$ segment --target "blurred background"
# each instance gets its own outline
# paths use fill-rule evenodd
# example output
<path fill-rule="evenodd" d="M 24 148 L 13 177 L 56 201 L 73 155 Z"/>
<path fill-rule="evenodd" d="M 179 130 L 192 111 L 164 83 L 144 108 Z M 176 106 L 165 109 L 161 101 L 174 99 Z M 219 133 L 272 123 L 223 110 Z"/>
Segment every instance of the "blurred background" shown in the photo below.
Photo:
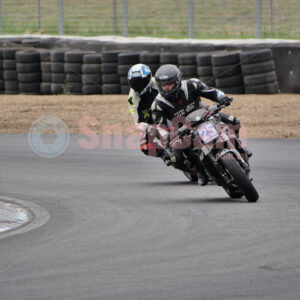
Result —
<path fill-rule="evenodd" d="M 300 0 L 294 0 L 98 0 L 0 0 L 0 35 L 37 33 L 84 36 L 120 35 L 133 37 L 138 36 L 178 38 L 190 38 L 201 39 L 214 38 L 218 39 L 227 38 L 273 38 L 300 39 Z"/>

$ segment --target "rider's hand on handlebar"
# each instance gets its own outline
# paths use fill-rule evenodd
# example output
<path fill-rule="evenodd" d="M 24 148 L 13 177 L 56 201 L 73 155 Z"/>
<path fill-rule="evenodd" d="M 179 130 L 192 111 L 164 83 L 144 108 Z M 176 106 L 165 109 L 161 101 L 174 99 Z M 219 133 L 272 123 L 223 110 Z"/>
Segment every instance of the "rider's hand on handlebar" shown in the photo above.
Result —
<path fill-rule="evenodd" d="M 219 103 L 222 105 L 229 106 L 230 104 L 233 100 L 233 99 L 232 97 L 224 96 L 220 101 L 219 99 Z"/>

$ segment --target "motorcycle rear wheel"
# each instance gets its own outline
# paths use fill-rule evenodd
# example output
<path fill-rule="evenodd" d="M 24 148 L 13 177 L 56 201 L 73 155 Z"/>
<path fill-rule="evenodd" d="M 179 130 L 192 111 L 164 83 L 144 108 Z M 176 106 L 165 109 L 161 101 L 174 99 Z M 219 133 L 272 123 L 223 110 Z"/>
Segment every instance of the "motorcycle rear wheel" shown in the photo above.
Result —
<path fill-rule="evenodd" d="M 259 199 L 259 195 L 257 191 L 251 182 L 247 175 L 236 160 L 234 156 L 231 154 L 227 154 L 225 158 L 221 158 L 221 162 L 224 167 L 228 172 L 233 179 L 234 183 L 241 191 L 249 202 L 255 202 Z M 231 196 L 229 193 L 228 194 Z"/>

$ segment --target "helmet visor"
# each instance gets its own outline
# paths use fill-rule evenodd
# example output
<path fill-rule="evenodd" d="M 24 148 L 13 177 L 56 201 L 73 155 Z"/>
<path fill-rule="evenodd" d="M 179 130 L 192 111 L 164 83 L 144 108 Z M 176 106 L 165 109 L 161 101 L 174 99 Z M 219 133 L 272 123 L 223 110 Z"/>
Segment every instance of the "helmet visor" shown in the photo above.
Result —
<path fill-rule="evenodd" d="M 149 77 L 145 77 L 147 78 L 133 78 L 129 80 L 129 83 L 132 89 L 133 89 L 137 92 L 140 93 L 146 88 L 149 83 Z"/>

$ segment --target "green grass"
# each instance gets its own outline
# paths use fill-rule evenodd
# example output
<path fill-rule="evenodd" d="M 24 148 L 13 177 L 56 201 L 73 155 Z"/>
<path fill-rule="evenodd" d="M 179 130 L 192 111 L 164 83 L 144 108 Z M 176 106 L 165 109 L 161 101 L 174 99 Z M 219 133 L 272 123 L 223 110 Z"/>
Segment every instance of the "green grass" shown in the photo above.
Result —
<path fill-rule="evenodd" d="M 194 0 L 194 38 L 204 39 L 209 38 L 254 38 L 256 34 L 256 0 Z M 128 26 L 129 36 L 143 36 L 177 38 L 188 38 L 188 0 L 128 0 Z M 112 35 L 122 35 L 122 0 L 116 0 L 116 14 L 114 15 L 113 0 L 65 0 L 64 14 L 65 18 L 65 34 L 70 35 L 89 36 Z M 41 0 L 40 29 L 38 19 L 38 0 L 2 0 L 2 34 L 20 34 L 41 32 L 47 34 L 58 34 L 58 0 Z M 263 1 L 263 37 L 300 39 L 300 0 L 273 0 L 273 25 L 270 21 L 270 1 Z"/>

